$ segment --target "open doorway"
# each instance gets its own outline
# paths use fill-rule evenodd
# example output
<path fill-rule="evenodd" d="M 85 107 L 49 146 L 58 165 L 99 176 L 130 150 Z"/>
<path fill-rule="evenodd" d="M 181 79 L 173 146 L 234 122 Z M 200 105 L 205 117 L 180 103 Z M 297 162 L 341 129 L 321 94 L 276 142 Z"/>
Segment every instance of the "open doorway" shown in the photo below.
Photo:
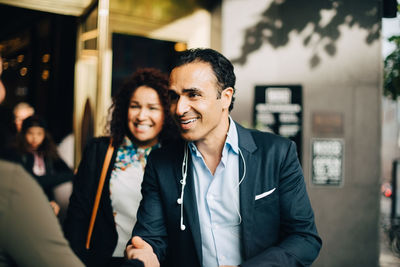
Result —
<path fill-rule="evenodd" d="M 0 5 L 0 23 L 7 27 L 0 27 L 0 53 L 3 58 L 3 73 L 2 77 L 7 93 L 4 105 L 11 109 L 21 102 L 26 102 L 33 106 L 36 113 L 42 116 L 46 119 L 50 131 L 57 143 L 61 141 L 66 135 L 72 131 L 73 98 L 75 53 L 76 47 L 76 29 L 77 17 L 62 15 L 4 5 Z"/>
<path fill-rule="evenodd" d="M 157 68 L 168 74 L 178 53 L 176 48 L 177 44 L 176 42 L 154 39 L 138 36 L 114 33 L 112 35 L 113 58 L 112 65 L 112 95 L 114 95 L 122 85 L 126 78 L 132 74 L 137 68 L 148 67 Z"/>

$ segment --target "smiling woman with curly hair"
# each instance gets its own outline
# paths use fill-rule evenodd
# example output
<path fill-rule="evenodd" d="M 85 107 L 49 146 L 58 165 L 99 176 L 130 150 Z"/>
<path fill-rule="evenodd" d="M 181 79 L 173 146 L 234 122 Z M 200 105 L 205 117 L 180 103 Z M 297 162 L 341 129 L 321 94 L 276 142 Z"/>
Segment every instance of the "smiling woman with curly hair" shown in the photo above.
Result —
<path fill-rule="evenodd" d="M 169 107 L 170 105 L 168 95 L 168 76 L 155 69 L 142 69 L 138 71 L 126 81 L 120 90 L 113 99 L 113 103 L 109 110 L 112 112 L 112 117 L 109 128 L 113 141 L 114 146 L 117 147 L 121 144 L 125 136 L 127 135 L 131 138 L 135 139 L 135 137 L 129 129 L 129 124 L 125 123 L 128 121 L 128 110 L 131 103 L 131 96 L 137 88 L 143 86 L 152 88 L 158 94 L 164 114 L 166 114 L 164 121 L 164 126 L 158 136 L 161 143 L 167 141 L 167 140 L 176 138 L 175 126 L 169 114 Z"/>
<path fill-rule="evenodd" d="M 168 86 L 168 77 L 158 70 L 147 68 L 136 71 L 125 83 L 113 99 L 113 103 L 109 110 L 111 117 L 108 128 L 111 137 L 95 138 L 87 145 L 75 178 L 73 191 L 65 223 L 65 234 L 75 252 L 87 266 L 119 266 L 123 260 L 125 245 L 131 236 L 131 232 L 136 221 L 136 212 L 142 197 L 140 191 L 147 157 L 151 151 L 158 148 L 164 143 L 170 141 L 180 135 L 174 129 L 174 125 L 169 113 Z M 110 138 L 114 149 L 109 168 L 106 177 L 90 243 L 90 249 L 85 248 L 86 239 L 93 205 L 103 164 Z"/>

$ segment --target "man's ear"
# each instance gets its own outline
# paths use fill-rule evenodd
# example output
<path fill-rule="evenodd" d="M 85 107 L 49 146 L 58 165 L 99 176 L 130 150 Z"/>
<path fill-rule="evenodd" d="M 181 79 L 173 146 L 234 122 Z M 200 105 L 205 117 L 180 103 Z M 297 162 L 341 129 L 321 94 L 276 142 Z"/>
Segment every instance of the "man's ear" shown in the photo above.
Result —
<path fill-rule="evenodd" d="M 221 93 L 221 98 L 223 109 L 228 109 L 231 103 L 233 95 L 233 88 L 231 87 L 226 87 Z"/>

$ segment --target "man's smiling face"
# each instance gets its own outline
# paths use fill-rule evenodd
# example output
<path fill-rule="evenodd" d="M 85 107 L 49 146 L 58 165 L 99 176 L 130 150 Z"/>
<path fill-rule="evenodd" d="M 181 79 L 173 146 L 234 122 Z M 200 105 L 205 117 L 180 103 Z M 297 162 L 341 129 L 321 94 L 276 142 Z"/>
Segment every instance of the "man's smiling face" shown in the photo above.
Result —
<path fill-rule="evenodd" d="M 198 61 L 182 65 L 173 69 L 170 76 L 170 85 L 171 111 L 179 127 L 182 136 L 185 140 L 192 141 L 199 141 L 210 138 L 219 131 L 218 128 L 222 118 L 225 118 L 224 113 L 228 114 L 226 103 L 231 103 L 224 99 L 219 98 L 217 79 L 209 63 Z"/>

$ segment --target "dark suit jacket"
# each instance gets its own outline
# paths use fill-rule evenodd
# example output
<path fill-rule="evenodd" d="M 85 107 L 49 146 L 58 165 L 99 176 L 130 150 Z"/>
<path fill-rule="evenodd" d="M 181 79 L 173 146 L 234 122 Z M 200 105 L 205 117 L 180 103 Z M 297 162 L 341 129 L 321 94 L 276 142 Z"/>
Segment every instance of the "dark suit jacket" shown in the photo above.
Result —
<path fill-rule="evenodd" d="M 245 166 L 246 172 L 245 177 L 240 186 L 240 211 L 242 218 L 241 233 L 244 261 L 240 266 L 308 266 L 314 261 L 318 254 L 321 246 L 321 240 L 318 235 L 314 221 L 314 216 L 307 193 L 302 170 L 298 160 L 294 143 L 286 139 L 272 134 L 246 129 L 237 124 L 239 143 L 245 162 L 239 157 L 239 177 L 242 177 Z M 183 267 L 190 266 L 202 266 L 201 239 L 192 172 L 188 171 L 187 181 L 184 198 L 184 222 L 186 230 L 180 231 L 180 206 L 177 202 L 181 192 L 182 166 L 184 146 L 183 144 L 165 147 L 151 153 L 148 159 L 142 189 L 143 199 L 138 210 L 137 221 L 132 234 L 140 236 L 146 241 L 151 244 L 161 263 L 165 266 Z M 276 188 L 269 196 L 255 200 L 255 196 Z M 192 169 L 191 159 L 189 158 L 188 170 Z"/>
<path fill-rule="evenodd" d="M 87 145 L 74 180 L 73 191 L 71 196 L 66 219 L 64 223 L 64 230 L 66 238 L 69 240 L 71 247 L 74 251 L 85 264 L 87 266 L 106 266 L 114 251 L 117 243 L 118 236 L 116 231 L 110 197 L 109 184 L 112 167 L 114 165 L 117 152 L 115 148 L 108 170 L 93 231 L 89 250 L 85 249 L 86 240 L 90 219 L 105 156 L 109 142 L 109 138 L 95 138 Z"/>

